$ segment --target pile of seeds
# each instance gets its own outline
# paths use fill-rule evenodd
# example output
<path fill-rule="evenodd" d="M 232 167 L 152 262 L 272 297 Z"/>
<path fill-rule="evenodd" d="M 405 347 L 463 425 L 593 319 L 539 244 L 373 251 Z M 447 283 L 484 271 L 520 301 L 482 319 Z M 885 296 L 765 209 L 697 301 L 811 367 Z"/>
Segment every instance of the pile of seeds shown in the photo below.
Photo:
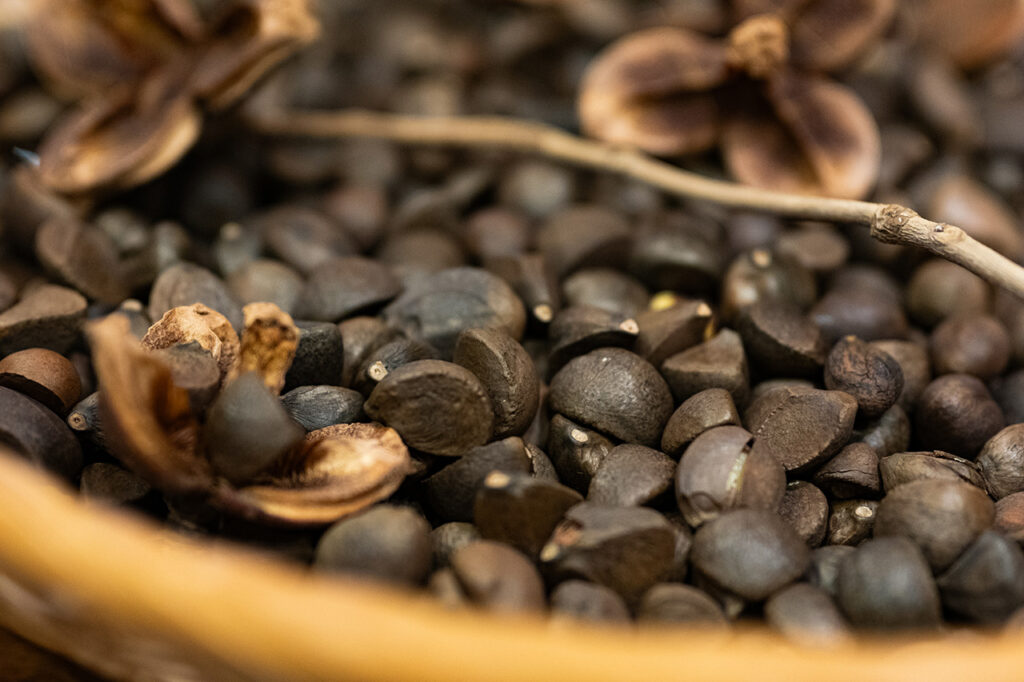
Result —
<path fill-rule="evenodd" d="M 384 142 L 311 143 L 261 139 L 228 116 L 209 120 L 205 137 L 176 170 L 134 191 L 85 204 L 52 191 L 29 164 L 4 164 L 0 277 L 0 442 L 80 487 L 83 495 L 163 520 L 179 533 L 222 536 L 321 570 L 428 590 L 445 604 L 600 621 L 723 626 L 755 618 L 800 641 L 839 641 L 856 629 L 921 629 L 1024 621 L 1024 480 L 1024 305 L 958 266 L 869 240 L 864 231 L 685 204 L 630 181 L 513 156 L 398 147 Z M 659 20 L 714 31 L 719 14 L 681 1 L 674 15 L 608 1 L 578 5 L 609 10 L 602 18 L 562 8 L 450 2 L 435 16 L 428 3 L 396 3 L 385 12 L 345 2 L 322 17 L 325 35 L 349 35 L 351 42 L 321 42 L 279 74 L 260 95 L 294 90 L 312 103 L 379 105 L 414 112 L 508 111 L 565 123 L 566 88 L 607 40 Z M 877 197 L 904 195 L 1015 259 L 1024 255 L 1018 216 L 1024 179 L 1010 112 L 1024 104 L 1024 81 L 1012 57 L 993 63 L 969 79 L 938 58 L 918 55 L 900 34 L 884 38 L 847 77 L 879 118 L 883 147 Z M 50 98 L 22 71 L 0 105 L 0 137 L 29 147 L 43 130 L 17 124 L 17 97 Z M 968 138 L 941 109 L 924 117 L 922 103 L 944 89 L 970 103 L 973 94 L 989 120 Z M 524 82 L 522 69 L 535 62 L 549 65 L 537 82 Z"/>

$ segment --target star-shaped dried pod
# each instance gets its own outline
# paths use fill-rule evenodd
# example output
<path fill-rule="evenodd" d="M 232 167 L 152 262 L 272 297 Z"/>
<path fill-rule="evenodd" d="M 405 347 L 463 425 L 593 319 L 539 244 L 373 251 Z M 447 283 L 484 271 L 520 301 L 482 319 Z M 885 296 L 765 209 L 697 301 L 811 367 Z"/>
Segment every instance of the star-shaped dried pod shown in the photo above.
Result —
<path fill-rule="evenodd" d="M 1018 44 L 1024 35 L 1024 3 L 1020 0 L 986 0 L 982 2 L 962 2 L 958 0 L 909 0 L 901 3 L 902 18 L 912 33 L 916 43 L 925 50 L 941 54 L 961 68 L 968 69 L 979 67 L 1004 54 Z"/>
<path fill-rule="evenodd" d="M 880 135 L 868 109 L 852 91 L 815 73 L 847 65 L 882 31 L 892 15 L 892 0 L 773 2 L 736 2 L 736 16 L 742 19 L 724 40 L 711 39 L 689 30 L 662 28 L 639 31 L 611 45 L 593 61 L 583 79 L 578 107 L 584 131 L 611 143 L 636 146 L 656 155 L 674 156 L 704 151 L 720 144 L 727 169 L 741 182 L 771 189 L 848 198 L 863 198 L 874 184 L 880 163 Z"/>

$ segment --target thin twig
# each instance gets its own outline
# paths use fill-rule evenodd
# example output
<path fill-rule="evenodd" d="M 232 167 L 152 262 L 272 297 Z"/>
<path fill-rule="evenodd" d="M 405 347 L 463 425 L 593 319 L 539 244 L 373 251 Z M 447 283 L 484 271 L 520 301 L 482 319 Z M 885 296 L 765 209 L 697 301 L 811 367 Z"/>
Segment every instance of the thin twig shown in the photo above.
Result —
<path fill-rule="evenodd" d="M 873 237 L 883 242 L 920 247 L 956 263 L 1024 299 L 1024 268 L 967 235 L 961 228 L 925 219 L 903 206 L 784 193 L 703 177 L 649 157 L 637 151 L 581 138 L 545 124 L 502 117 L 418 117 L 356 110 L 320 111 L 287 110 L 261 113 L 248 111 L 249 123 L 260 132 L 274 135 L 320 138 L 365 137 L 411 144 L 507 149 L 536 154 L 579 166 L 622 174 L 678 196 L 713 202 L 730 207 L 766 212 L 796 218 L 847 222 L 869 225 Z"/>

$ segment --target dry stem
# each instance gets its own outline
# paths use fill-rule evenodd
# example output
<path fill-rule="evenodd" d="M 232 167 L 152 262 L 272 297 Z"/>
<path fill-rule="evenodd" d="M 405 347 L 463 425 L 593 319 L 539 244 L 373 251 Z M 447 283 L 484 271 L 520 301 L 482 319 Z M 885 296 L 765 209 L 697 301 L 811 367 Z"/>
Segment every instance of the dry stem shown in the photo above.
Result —
<path fill-rule="evenodd" d="M 622 174 L 683 197 L 714 202 L 729 207 L 760 211 L 797 218 L 858 223 L 870 226 L 872 236 L 884 242 L 921 247 L 962 266 L 1024 300 L 1024 268 L 977 241 L 957 227 L 924 219 L 913 211 L 902 206 L 783 193 L 699 176 L 636 151 L 578 137 L 546 124 L 501 117 L 419 117 L 355 110 L 327 111 L 284 110 L 267 113 L 249 112 L 250 123 L 260 132 L 276 135 L 322 138 L 364 137 L 390 140 L 403 143 L 478 148 L 499 148 L 537 154 L 574 165 Z"/>

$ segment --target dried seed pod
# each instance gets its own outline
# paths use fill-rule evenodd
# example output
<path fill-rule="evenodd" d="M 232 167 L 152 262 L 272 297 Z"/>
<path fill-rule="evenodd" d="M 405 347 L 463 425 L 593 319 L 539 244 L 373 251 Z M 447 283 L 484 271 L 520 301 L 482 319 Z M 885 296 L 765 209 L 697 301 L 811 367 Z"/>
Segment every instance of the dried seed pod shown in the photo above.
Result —
<path fill-rule="evenodd" d="M 568 510 L 563 521 L 555 528 L 550 540 L 542 549 L 539 558 L 557 580 L 578 577 L 609 587 L 629 602 L 639 598 L 644 591 L 668 574 L 673 560 L 675 537 L 672 526 L 661 514 L 643 507 L 609 507 L 588 502 L 583 502 Z"/>
<path fill-rule="evenodd" d="M 271 302 L 287 313 L 294 315 L 303 289 L 303 281 L 301 275 L 291 267 L 279 261 L 259 258 L 251 261 L 230 272 L 226 280 L 228 287 L 236 298 L 244 304 L 256 302 Z"/>
<path fill-rule="evenodd" d="M 874 449 L 865 443 L 852 443 L 844 448 L 815 473 L 812 481 L 834 498 L 840 499 L 859 498 L 871 498 L 879 496 L 881 489 L 881 483 L 879 469 L 879 459 Z"/>
<path fill-rule="evenodd" d="M 422 583 L 430 570 L 432 558 L 430 527 L 426 520 L 410 508 L 381 504 L 358 515 L 341 520 L 329 528 L 317 544 L 314 565 L 316 569 L 353 574 L 368 578 L 401 584 L 414 585 Z"/>
<path fill-rule="evenodd" d="M 661 442 L 661 449 L 667 454 L 673 457 L 680 457 L 690 442 L 705 432 L 715 427 L 730 425 L 739 426 L 740 418 L 730 393 L 723 388 L 709 388 L 686 399 L 671 416 L 664 429 Z"/>
<path fill-rule="evenodd" d="M 448 522 L 440 525 L 433 529 L 430 533 L 434 566 L 443 568 L 449 565 L 451 556 L 458 550 L 465 546 L 482 539 L 479 531 L 473 524 L 465 522 Z"/>
<path fill-rule="evenodd" d="M 785 492 L 785 473 L 779 462 L 763 451 L 754 449 L 751 434 L 738 426 L 723 426 L 709 430 L 694 440 L 683 454 L 676 472 L 676 495 L 680 510 L 689 525 L 695 527 L 715 518 L 732 509 L 746 507 L 775 511 Z"/>
<path fill-rule="evenodd" d="M 836 597 L 838 575 L 842 562 L 855 551 L 855 547 L 847 545 L 826 545 L 815 549 L 811 553 L 811 562 L 805 576 L 810 584 L 820 588 L 834 598 Z"/>
<path fill-rule="evenodd" d="M 776 376 L 787 376 L 796 377 L 816 374 L 824 363 L 827 349 L 822 333 L 815 322 L 804 316 L 794 305 L 775 301 L 763 301 L 744 309 L 738 320 L 737 329 L 754 364 Z"/>
<path fill-rule="evenodd" d="M 923 629 L 936 627 L 940 621 L 940 605 L 938 591 L 927 562 L 918 547 L 906 538 L 877 538 L 864 543 L 841 563 L 837 584 L 837 603 L 855 627 L 876 630 Z"/>
<path fill-rule="evenodd" d="M 127 297 L 128 291 L 121 269 L 116 247 L 110 237 L 100 229 L 77 220 L 56 218 L 44 222 L 36 232 L 35 253 L 41 264 L 58 278 L 89 297 L 108 304 L 117 304 Z"/>
<path fill-rule="evenodd" d="M 867 341 L 904 338 L 908 332 L 908 324 L 902 307 L 897 299 L 879 295 L 873 291 L 862 289 L 841 287 L 836 285 L 811 308 L 809 315 L 821 331 L 827 344 L 831 344 L 846 336 L 852 335 Z"/>
<path fill-rule="evenodd" d="M 994 531 L 985 531 L 972 543 L 937 581 L 943 606 L 976 622 L 991 624 L 1003 623 L 1024 601 L 1024 553 L 1015 542 Z"/>
<path fill-rule="evenodd" d="M 857 402 L 859 415 L 869 418 L 880 416 L 894 404 L 903 388 L 903 376 L 899 363 L 886 353 L 853 336 L 846 336 L 835 344 L 826 359 L 824 381 L 827 389 L 848 392 Z"/>
<path fill-rule="evenodd" d="M 537 478 L 528 473 L 508 473 L 501 471 L 491 471 L 477 491 L 474 507 L 474 521 L 483 538 L 502 542 L 519 550 L 532 559 L 536 557 L 567 509 L 582 501 L 581 494 L 557 483 Z"/>
<path fill-rule="evenodd" d="M 491 472 L 498 471 L 507 474 L 530 473 L 531 463 L 521 439 L 513 437 L 471 449 L 460 458 L 423 481 L 423 487 L 427 502 L 438 517 L 451 521 L 472 521 L 477 492 Z"/>
<path fill-rule="evenodd" d="M 380 381 L 384 379 L 389 373 L 402 366 L 420 360 L 435 360 L 440 358 L 437 350 L 423 341 L 401 337 L 383 344 L 367 353 L 362 363 L 352 378 L 351 383 L 352 387 L 367 397 Z"/>
<path fill-rule="evenodd" d="M 488 394 L 495 414 L 494 439 L 524 434 L 532 422 L 539 406 L 539 379 L 530 356 L 518 342 L 499 329 L 471 329 L 460 334 L 456 342 L 453 361 L 471 372 L 478 378 Z"/>
<path fill-rule="evenodd" d="M 559 414 L 555 414 L 550 421 L 547 445 L 551 460 L 561 480 L 571 487 L 582 493 L 586 492 L 601 463 L 607 456 L 614 446 L 611 441 L 599 433 L 577 424 Z"/>
<path fill-rule="evenodd" d="M 49 409 L 19 392 L 0 386 L 0 440 L 15 451 L 20 453 L 37 466 L 50 470 L 70 480 L 78 475 L 82 467 L 82 450 L 77 440 L 66 424 Z"/>
<path fill-rule="evenodd" d="M 36 400 L 60 415 L 65 414 L 79 400 L 81 393 L 81 382 L 77 371 L 70 361 L 62 355 L 43 348 L 32 348 L 10 354 L 0 359 L 0 385 L 20 392 Z"/>
<path fill-rule="evenodd" d="M 199 266 L 189 263 L 178 263 L 164 270 L 155 281 L 150 296 L 148 310 L 151 319 L 158 320 L 168 311 L 174 308 L 201 303 L 226 317 L 235 329 L 243 329 L 243 316 L 241 307 L 225 283 L 211 272 Z"/>
<path fill-rule="evenodd" d="M 1001 499 L 1010 494 L 1024 490 L 1024 469 L 1021 464 L 1024 460 L 1024 424 L 1013 424 L 1001 430 L 986 442 L 977 459 L 977 463 L 985 480 L 985 486 L 995 499 Z"/>
<path fill-rule="evenodd" d="M 285 383 L 282 390 L 289 391 L 299 386 L 316 385 L 348 385 L 352 382 L 344 380 L 343 372 L 346 355 L 342 330 L 338 325 L 320 322 L 297 321 L 298 339 L 293 359 L 285 377 Z"/>
<path fill-rule="evenodd" d="M 581 580 L 566 580 L 553 590 L 550 597 L 552 615 L 563 615 L 583 621 L 628 623 L 632 618 L 625 601 L 617 593 L 605 586 Z"/>
<path fill-rule="evenodd" d="M 765 394 L 752 403 L 745 415 L 745 421 L 754 436 L 754 450 L 763 450 L 781 463 L 787 472 L 797 473 L 811 469 L 833 456 L 849 439 L 857 409 L 856 401 L 845 392 L 792 387 L 776 389 Z"/>
<path fill-rule="evenodd" d="M 635 320 L 603 309 L 586 306 L 572 306 L 563 309 L 555 316 L 548 330 L 551 346 L 548 358 L 548 371 L 552 376 L 573 358 L 583 355 L 598 348 L 617 347 L 632 349 L 638 339 L 639 327 Z"/>
<path fill-rule="evenodd" d="M 830 595 L 819 587 L 804 583 L 798 583 L 780 591 L 768 599 L 765 605 L 765 618 L 769 627 L 775 630 L 794 643 L 806 645 L 832 645 L 850 640 L 851 636 L 849 626 Z"/>
<path fill-rule="evenodd" d="M 1005 425 L 1003 413 L 983 383 L 975 377 L 962 374 L 948 374 L 934 380 L 925 388 L 918 401 L 915 417 L 915 433 L 925 448 L 941 448 L 961 456 L 973 458 L 988 439 L 997 433 Z"/>
<path fill-rule="evenodd" d="M 721 388 L 729 391 L 736 405 L 744 405 L 749 395 L 749 372 L 746 354 L 740 335 L 729 329 L 723 329 L 711 339 L 670 357 L 662 363 L 661 370 L 672 391 L 676 401 L 681 403 L 699 392 L 712 388 Z"/>
<path fill-rule="evenodd" d="M 793 481 L 786 486 L 785 492 L 778 506 L 778 515 L 789 524 L 806 543 L 811 548 L 821 545 L 826 535 L 829 519 L 829 505 L 824 493 L 816 486 L 805 481 Z"/>
<path fill-rule="evenodd" d="M 900 367 L 904 379 L 903 388 L 896 403 L 905 411 L 911 411 L 921 393 L 931 380 L 931 366 L 927 348 L 922 345 L 911 341 L 891 340 L 870 341 L 871 346 L 884 352 L 896 360 Z"/>
<path fill-rule="evenodd" d="M 562 282 L 562 290 L 565 304 L 571 306 L 590 306 L 628 317 L 635 316 L 646 308 L 650 295 L 643 283 L 623 272 L 607 268 L 584 268 L 565 278 Z"/>
<path fill-rule="evenodd" d="M 704 525 L 695 533 L 692 558 L 695 568 L 719 586 L 745 599 L 760 601 L 801 576 L 809 563 L 809 548 L 794 531 L 772 512 L 752 509 L 741 509 L 727 512 Z"/>
<path fill-rule="evenodd" d="M 973 462 L 942 451 L 931 452 L 904 452 L 881 458 L 879 462 L 879 467 L 883 489 L 887 492 L 912 481 L 926 479 L 938 479 L 963 481 L 980 488 L 986 487 L 979 465 Z"/>
<path fill-rule="evenodd" d="M 970 236 L 1012 259 L 1020 258 L 1024 252 L 1024 237 L 1017 226 L 1018 220 L 1013 210 L 992 190 L 965 174 L 953 173 L 945 176 L 932 186 L 930 198 L 925 202 L 928 216 L 937 221 L 959 226 Z"/>
<path fill-rule="evenodd" d="M 116 465 L 104 462 L 96 462 L 86 466 L 82 471 L 80 483 L 80 492 L 86 499 L 116 505 L 125 505 L 139 502 L 151 492 L 152 488 L 145 480 L 135 474 Z"/>
<path fill-rule="evenodd" d="M 551 380 L 549 403 L 551 409 L 598 430 L 627 442 L 651 446 L 658 444 L 665 424 L 672 413 L 672 396 L 667 385 L 655 368 L 640 357 L 626 350 L 614 348 L 604 348 L 570 360 Z"/>
<path fill-rule="evenodd" d="M 917 267 L 907 284 L 906 294 L 907 300 L 906 307 L 914 321 L 926 327 L 933 327 L 952 315 L 977 312 L 988 310 L 991 297 L 991 288 L 984 280 L 957 264 L 941 259 L 932 259 Z"/>
<path fill-rule="evenodd" d="M 298 299 L 298 316 L 305 319 L 333 322 L 359 314 L 382 305 L 399 295 L 402 291 L 402 284 L 389 268 L 376 261 L 356 256 L 328 259 L 310 271 L 305 285 Z"/>
<path fill-rule="evenodd" d="M 331 385 L 304 385 L 296 388 L 281 396 L 281 403 L 291 418 L 299 424 L 308 432 L 334 425 L 356 422 L 363 416 L 363 396 L 354 390 Z"/>
<path fill-rule="evenodd" d="M 524 555 L 512 548 L 500 543 L 482 540 L 458 549 L 451 557 L 451 565 L 459 584 L 472 602 L 489 610 L 507 612 L 543 610 L 545 604 L 544 584 L 536 568 Z"/>
<path fill-rule="evenodd" d="M 1017 43 L 1024 25 L 1024 12 L 1018 3 L 1011 0 L 993 0 L 982 8 L 965 6 L 948 0 L 928 0 L 908 3 L 904 10 L 905 18 L 916 31 L 921 41 L 952 60 L 962 69 L 971 69 L 981 66 L 1007 50 Z"/>
<path fill-rule="evenodd" d="M 421 360 L 404 365 L 391 372 L 376 386 L 363 407 L 369 416 L 395 428 L 408 445 L 432 454 L 458 456 L 477 445 L 481 445 L 489 440 L 493 431 L 494 413 L 485 388 L 471 372 L 455 364 L 437 360 Z"/>
<path fill-rule="evenodd" d="M 874 531 L 876 537 L 895 535 L 906 536 L 918 544 L 932 568 L 938 572 L 947 568 L 980 533 L 993 525 L 995 511 L 993 502 L 983 490 L 961 481 L 927 479 L 907 483 L 890 491 L 878 507 Z"/>
<path fill-rule="evenodd" d="M 906 413 L 897 403 L 891 407 L 880 417 L 854 430 L 851 438 L 856 441 L 861 441 L 873 449 L 878 457 L 883 457 L 898 452 L 907 451 L 910 441 L 910 420 Z"/>
<path fill-rule="evenodd" d="M 53 285 L 42 285 L 23 292 L 20 300 L 0 314 L 0 355 L 6 355 L 17 351 L 35 347 L 46 348 L 59 353 L 65 353 L 79 338 L 82 323 L 85 319 L 87 303 L 86 299 L 73 290 Z"/>
<path fill-rule="evenodd" d="M 618 267 L 624 264 L 632 239 L 632 233 L 624 216 L 601 205 L 578 204 L 561 210 L 547 219 L 538 232 L 538 246 L 546 261 L 560 278 L 580 268 L 601 266 Z"/>
<path fill-rule="evenodd" d="M 721 296 L 721 311 L 723 319 L 732 324 L 744 309 L 759 302 L 769 300 L 780 301 L 804 309 L 816 300 L 817 289 L 813 273 L 803 266 L 789 258 L 776 256 L 766 249 L 754 249 L 735 258 L 723 277 Z"/>
<path fill-rule="evenodd" d="M 727 625 L 728 621 L 720 605 L 707 593 L 695 587 L 673 583 L 660 583 L 653 586 L 644 593 L 637 608 L 637 621 L 648 624 L 663 623 L 708 627 L 722 627 Z"/>
<path fill-rule="evenodd" d="M 667 358 L 703 342 L 713 332 L 714 326 L 713 315 L 710 306 L 701 301 L 680 302 L 664 310 L 648 310 L 638 315 L 636 321 L 639 331 L 636 343 L 635 352 L 656 367 L 660 366 Z"/>
<path fill-rule="evenodd" d="M 826 540 L 826 544 L 833 545 L 858 545 L 870 536 L 875 522 L 876 514 L 879 503 L 873 500 L 844 500 L 833 503 L 830 515 Z"/>
<path fill-rule="evenodd" d="M 248 304 L 243 308 L 244 328 L 240 341 L 239 359 L 228 378 L 232 378 L 246 372 L 256 372 L 270 391 L 274 394 L 279 394 L 285 383 L 285 378 L 294 358 L 299 340 L 299 332 L 290 315 L 282 311 L 273 303 L 260 302 Z"/>
<path fill-rule="evenodd" d="M 1011 349 L 1009 334 L 1003 325 L 993 316 L 980 314 L 964 314 L 948 318 L 936 327 L 930 339 L 931 357 L 936 374 L 962 373 L 972 375 L 987 380 L 1001 374 L 1009 362 Z"/>
<path fill-rule="evenodd" d="M 239 361 L 240 341 L 233 327 L 225 316 L 201 303 L 191 304 L 170 309 L 152 325 L 141 340 L 142 347 L 151 350 L 157 350 L 181 344 L 196 342 L 205 350 L 211 353 L 219 368 L 222 380 L 234 371 Z"/>
<path fill-rule="evenodd" d="M 384 319 L 390 325 L 405 332 L 408 336 L 426 341 L 441 351 L 443 357 L 450 357 L 459 333 L 470 328 L 500 328 L 516 339 L 522 338 L 526 319 L 524 306 L 512 289 L 503 280 L 482 269 L 463 267 L 443 270 L 428 277 L 414 290 L 407 290 L 384 310 Z"/>
<path fill-rule="evenodd" d="M 638 506 L 651 503 L 671 488 L 676 465 L 674 461 L 659 451 L 639 445 L 625 444 L 613 448 L 602 461 L 590 482 L 587 498 L 589 502 L 613 506 Z"/>

